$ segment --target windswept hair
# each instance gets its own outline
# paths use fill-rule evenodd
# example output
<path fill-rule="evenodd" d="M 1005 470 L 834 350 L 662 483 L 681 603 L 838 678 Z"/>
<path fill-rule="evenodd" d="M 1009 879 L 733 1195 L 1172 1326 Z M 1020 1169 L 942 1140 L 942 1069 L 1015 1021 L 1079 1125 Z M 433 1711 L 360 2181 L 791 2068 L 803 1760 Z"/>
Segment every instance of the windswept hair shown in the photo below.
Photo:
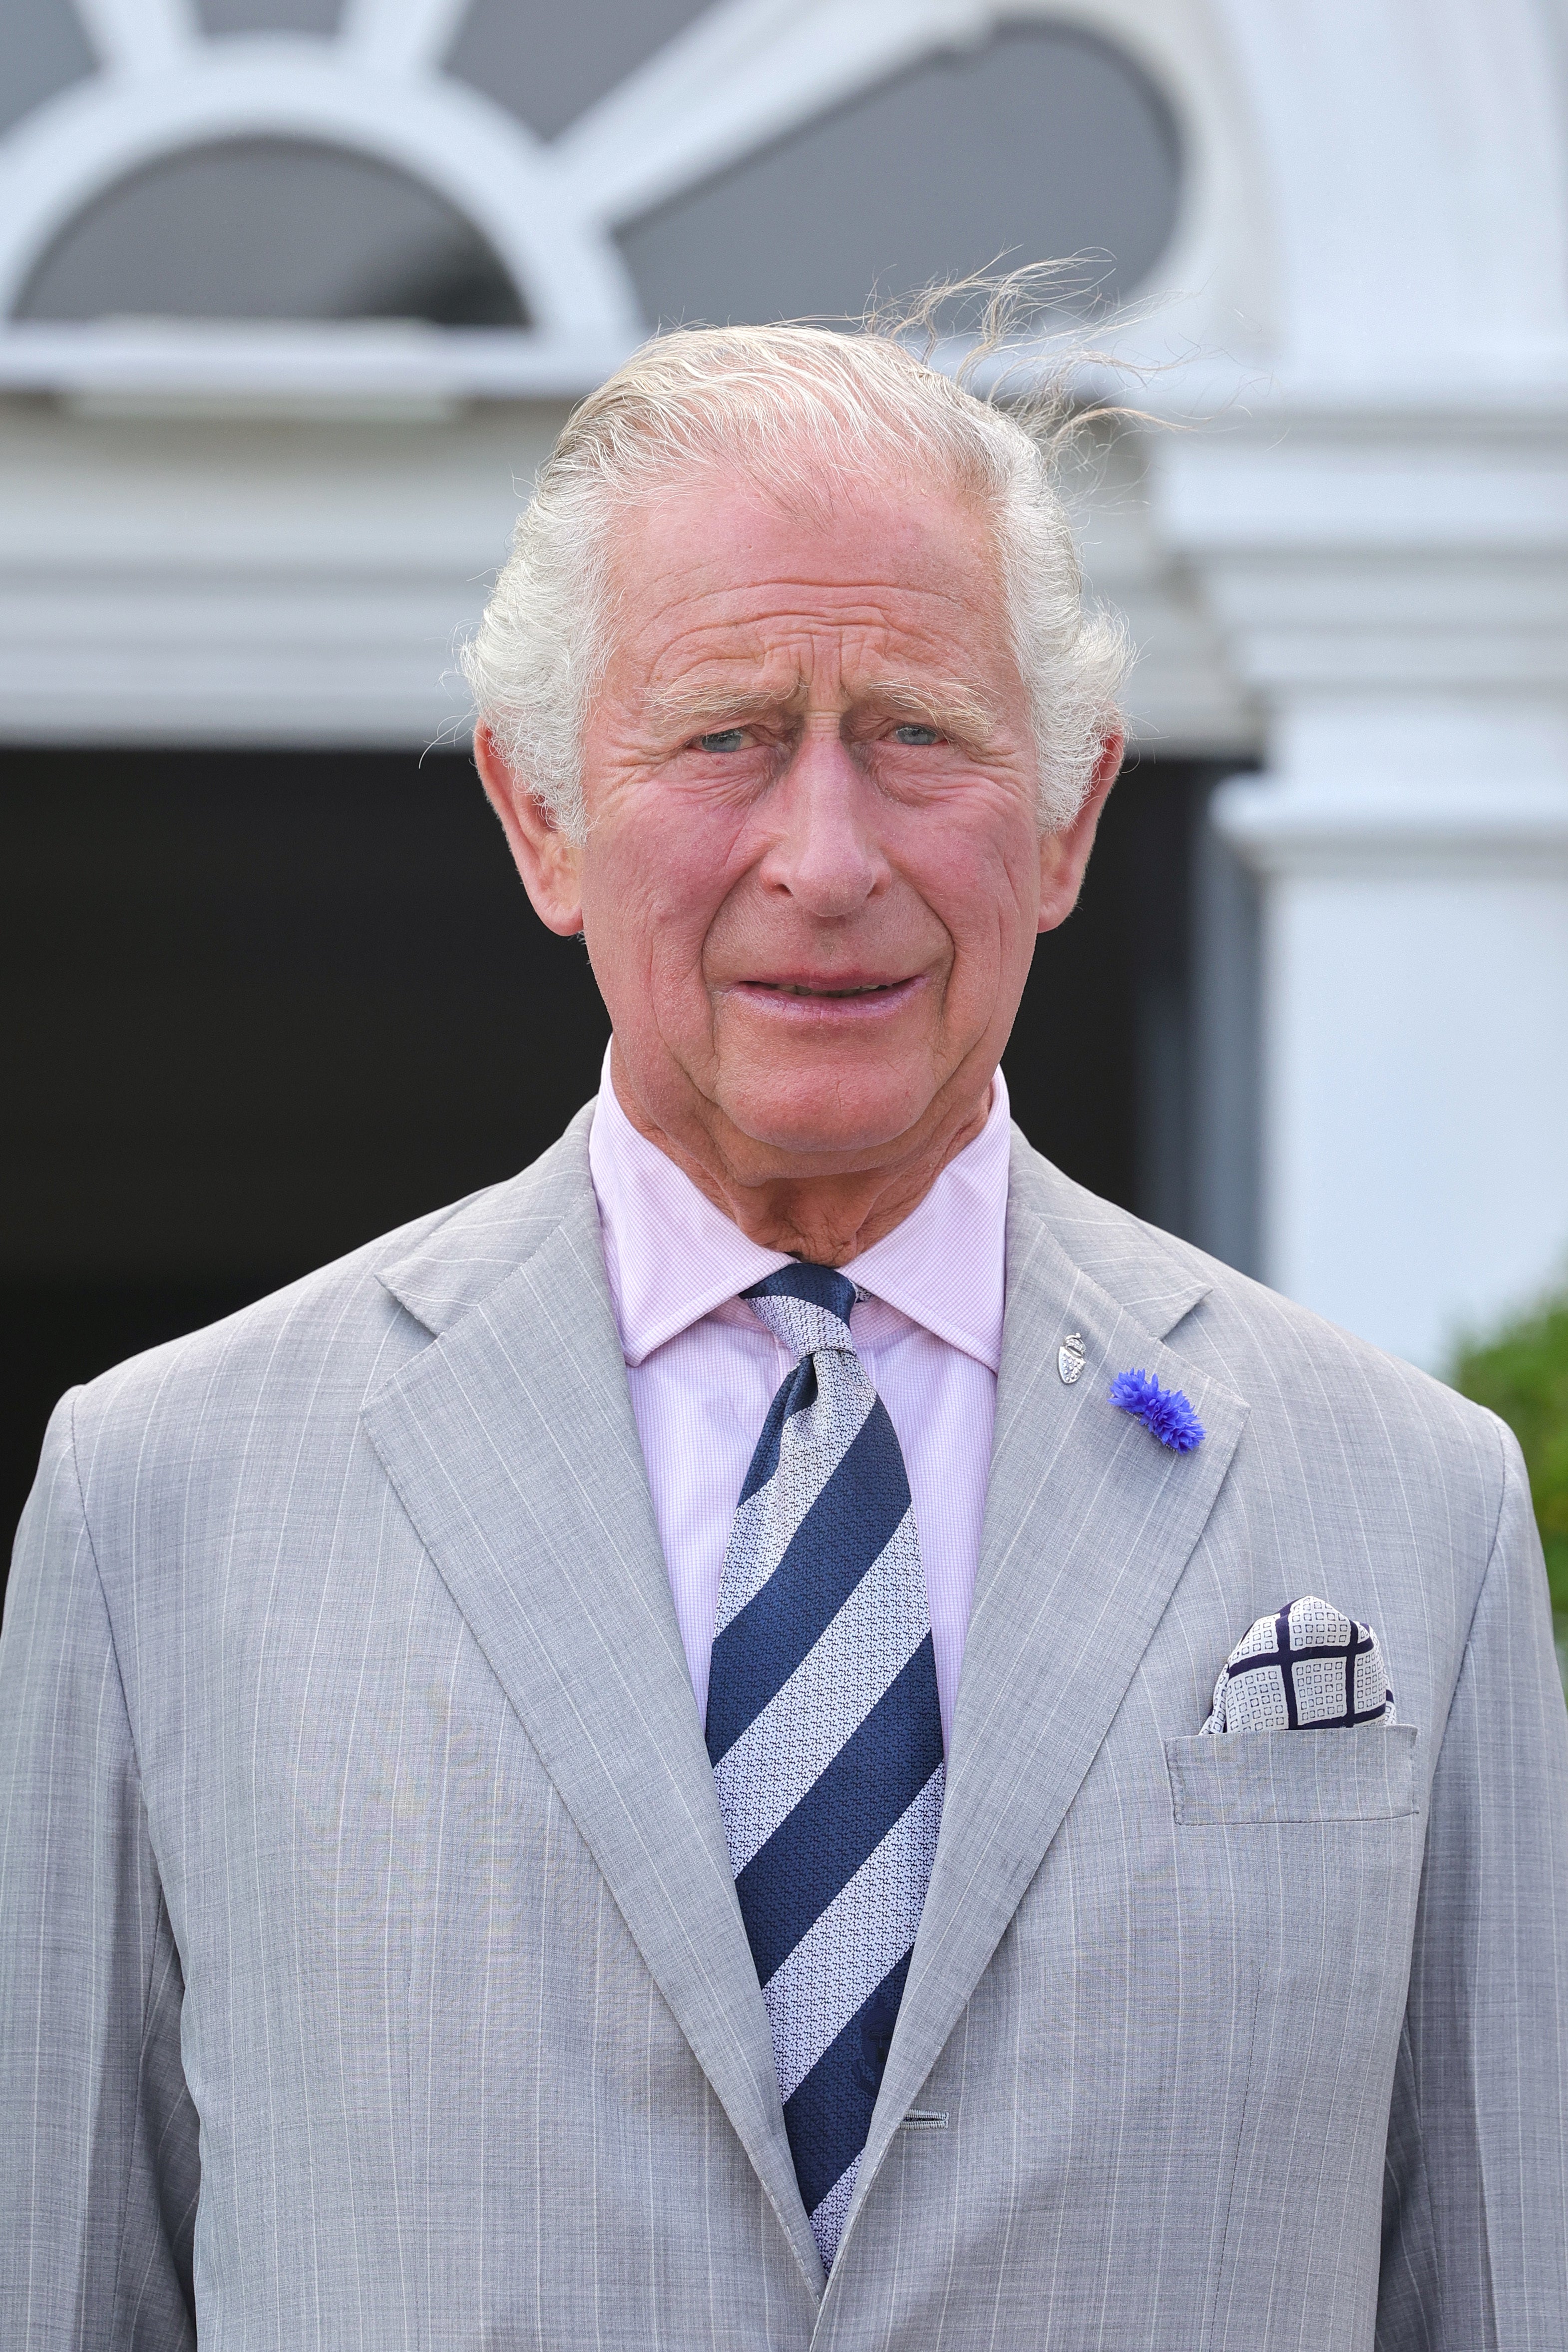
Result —
<path fill-rule="evenodd" d="M 1129 656 L 1121 622 L 1086 603 L 1081 568 L 1058 482 L 1060 455 L 1078 422 L 1063 367 L 1007 366 L 1040 308 L 1037 288 L 1047 268 L 936 289 L 895 317 L 870 317 L 854 332 L 805 324 L 680 329 L 652 339 L 575 410 L 538 476 L 506 564 L 461 663 L 478 710 L 506 761 L 572 838 L 584 836 L 581 740 L 591 700 L 604 677 L 616 616 L 611 551 L 615 522 L 661 487 L 694 474 L 738 467 L 788 502 L 808 504 L 874 467 L 922 482 L 948 483 L 992 515 L 1015 655 L 1029 693 L 1043 829 L 1068 824 L 1084 800 L 1103 738 L 1119 724 L 1116 698 Z M 981 288 L 980 329 L 964 340 L 963 363 L 951 372 L 936 364 L 942 318 Z"/>

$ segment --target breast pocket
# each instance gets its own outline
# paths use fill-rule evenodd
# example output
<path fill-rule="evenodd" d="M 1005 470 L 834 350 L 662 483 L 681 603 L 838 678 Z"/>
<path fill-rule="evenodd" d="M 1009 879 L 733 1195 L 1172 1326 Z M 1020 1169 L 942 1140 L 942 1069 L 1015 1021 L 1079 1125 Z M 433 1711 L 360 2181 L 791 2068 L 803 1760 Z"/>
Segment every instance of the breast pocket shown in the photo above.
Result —
<path fill-rule="evenodd" d="M 1415 1726 L 1373 1723 L 1352 1729 L 1287 1730 L 1196 1736 L 1168 1740 L 1164 1748 L 1175 1822 L 1186 1827 L 1393 1820 L 1419 1811 L 1415 1767 L 1417 1735 Z"/>

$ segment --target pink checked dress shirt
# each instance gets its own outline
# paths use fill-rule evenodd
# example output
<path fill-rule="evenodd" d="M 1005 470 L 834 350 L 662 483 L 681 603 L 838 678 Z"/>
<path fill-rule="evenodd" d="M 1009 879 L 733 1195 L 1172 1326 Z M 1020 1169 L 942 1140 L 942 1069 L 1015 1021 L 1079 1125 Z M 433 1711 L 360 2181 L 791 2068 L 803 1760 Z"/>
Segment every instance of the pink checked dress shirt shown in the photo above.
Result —
<path fill-rule="evenodd" d="M 611 1295 L 674 1601 L 700 1715 L 705 1714 L 710 1657 L 721 1570 L 735 1506 L 771 1401 L 794 1362 L 738 1295 L 787 1258 L 752 1241 L 626 1118 L 613 1092 L 607 1055 L 590 1135 L 590 1160 Z M 925 1199 L 896 1229 L 843 1268 L 864 1294 L 850 1318 L 856 1346 L 893 1423 L 905 1457 L 928 1589 L 944 1742 L 948 1738 L 974 1583 L 991 1451 L 1004 1313 L 1009 1120 L 1006 1089 L 998 1071 L 985 1128 L 941 1173 Z"/>

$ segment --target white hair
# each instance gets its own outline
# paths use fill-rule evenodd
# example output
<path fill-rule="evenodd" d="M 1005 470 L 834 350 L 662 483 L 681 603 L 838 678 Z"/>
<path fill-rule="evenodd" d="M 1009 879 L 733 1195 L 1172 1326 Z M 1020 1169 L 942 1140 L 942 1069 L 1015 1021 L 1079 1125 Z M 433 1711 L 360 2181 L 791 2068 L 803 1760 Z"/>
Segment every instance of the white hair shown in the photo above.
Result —
<path fill-rule="evenodd" d="M 1115 698 L 1128 660 L 1123 629 L 1114 617 L 1086 604 L 1081 571 L 1056 469 L 1068 404 L 1059 386 L 1005 407 L 916 356 L 903 333 L 780 325 L 679 330 L 650 341 L 575 411 L 537 477 L 533 496 L 516 525 L 512 551 L 461 662 L 478 710 L 508 766 L 572 839 L 586 833 L 580 749 L 586 715 L 608 658 L 617 602 L 610 556 L 615 521 L 654 491 L 693 473 L 738 468 L 791 500 L 809 499 L 835 479 L 857 479 L 874 463 L 902 476 L 936 474 L 992 513 L 1012 646 L 1028 695 L 1037 761 L 1040 825 L 1049 831 L 1069 823 L 1083 803 L 1103 740 L 1121 725 Z"/>

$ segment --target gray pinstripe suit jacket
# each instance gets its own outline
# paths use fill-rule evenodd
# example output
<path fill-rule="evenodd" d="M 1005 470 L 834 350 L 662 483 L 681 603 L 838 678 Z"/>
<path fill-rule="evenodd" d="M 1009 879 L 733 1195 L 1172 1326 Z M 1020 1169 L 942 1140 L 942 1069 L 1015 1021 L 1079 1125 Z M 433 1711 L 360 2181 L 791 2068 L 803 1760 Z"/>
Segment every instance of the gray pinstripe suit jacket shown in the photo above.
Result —
<path fill-rule="evenodd" d="M 661 1559 L 600 1261 L 583 1119 L 523 1176 L 90 1385 L 59 1408 L 22 1537 L 0 1658 L 0 2338 L 7 2352 L 72 2347 L 1103 2347 L 1103 2352 L 1566 2346 L 1563 1980 L 1568 1951 L 1568 1736 L 1523 1475 L 1500 1425 L 1442 1389 L 1082 1192 L 1016 1140 L 994 1472 L 938 1860 L 846 2241 L 827 2292 L 793 2177 L 757 1991 Z M 1397 1692 L 1400 1727 L 1199 1739 L 1218 1662 L 1253 1618 L 1309 1590 L 1376 1626 Z M 1209 1434 L 1180 1458 L 1106 1402 L 1109 1375 L 1135 1363 L 1188 1391 Z M 1089 1373 L 1066 1388 L 1054 1360 L 1068 1329 L 1086 1338 Z"/>

